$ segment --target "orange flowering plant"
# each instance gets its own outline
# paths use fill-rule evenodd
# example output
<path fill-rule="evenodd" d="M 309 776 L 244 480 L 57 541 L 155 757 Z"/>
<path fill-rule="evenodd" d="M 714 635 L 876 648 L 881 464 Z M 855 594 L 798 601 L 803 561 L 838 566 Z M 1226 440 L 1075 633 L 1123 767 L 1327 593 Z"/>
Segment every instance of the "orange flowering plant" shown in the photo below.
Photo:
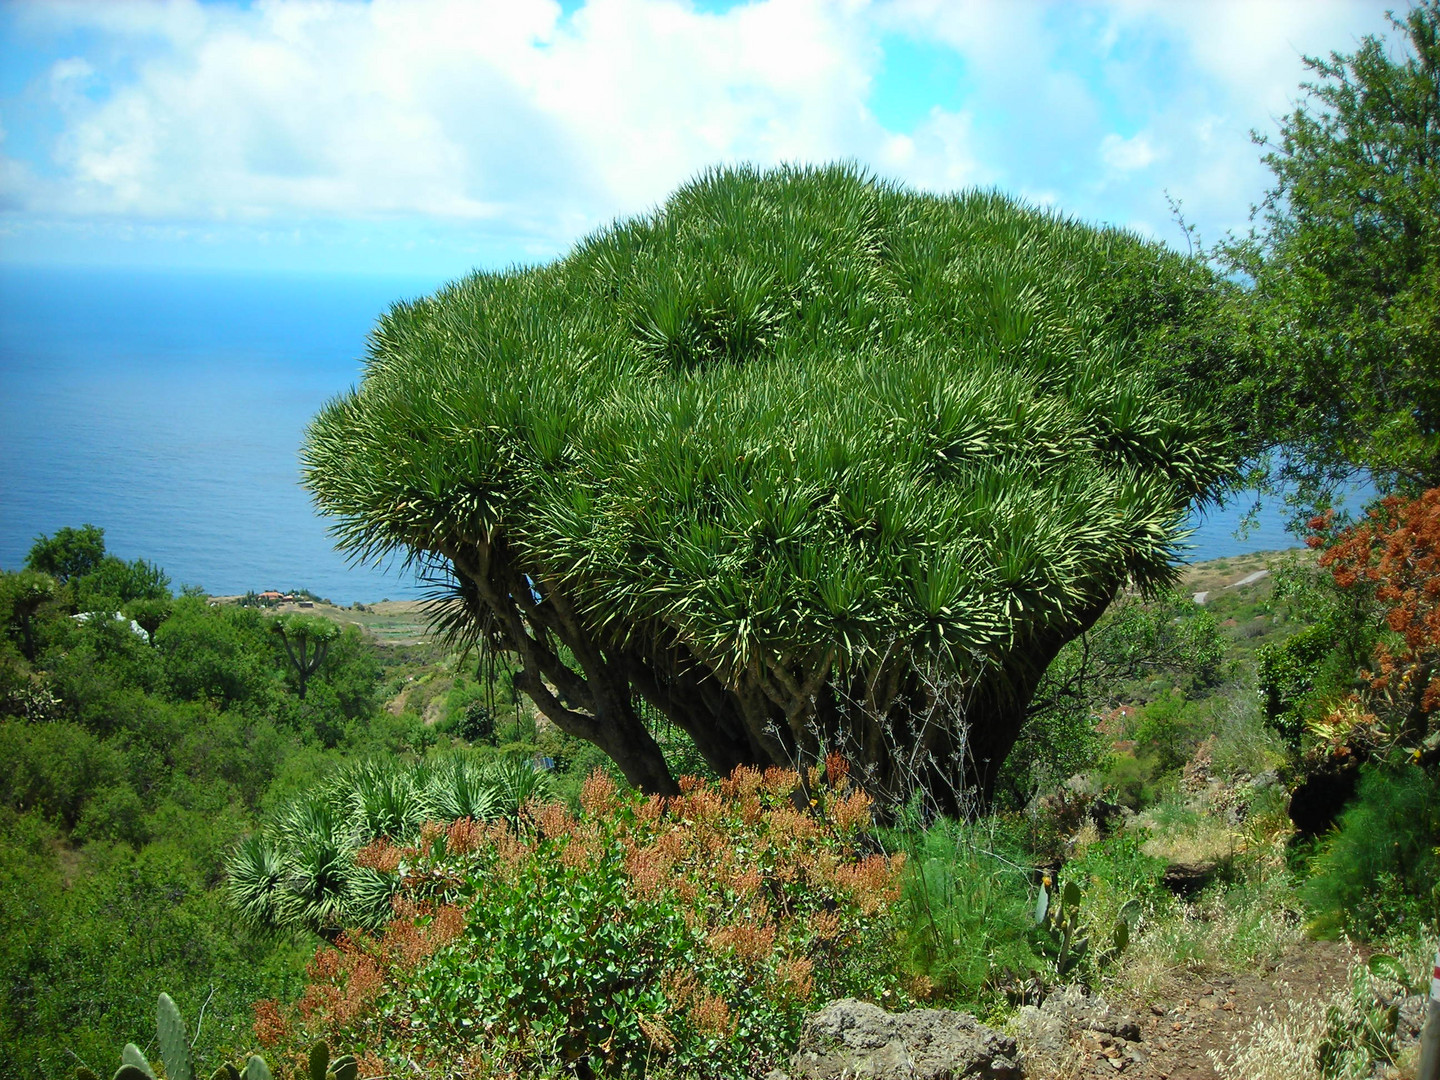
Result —
<path fill-rule="evenodd" d="M 803 778 L 791 770 L 741 768 L 716 785 L 686 778 L 677 797 L 623 793 L 600 771 L 585 783 L 578 815 L 563 805 L 529 803 L 515 823 L 428 825 L 414 848 L 380 841 L 359 853 L 360 864 L 399 877 L 392 922 L 379 933 L 350 932 L 317 953 L 303 997 L 289 1007 L 266 1001 L 257 1008 L 257 1035 L 285 1056 L 321 1036 L 338 1045 L 370 1047 L 360 1074 L 402 1073 L 438 1076 L 593 1075 L 755 1076 L 782 1062 L 806 1013 L 833 997 L 851 995 L 893 1002 L 901 992 L 891 948 L 902 858 L 869 850 L 870 798 L 847 780 L 844 761 L 835 756 Z"/>
<path fill-rule="evenodd" d="M 1369 670 L 1363 674 L 1360 688 L 1338 704 L 1323 721 L 1312 726 L 1322 742 L 1345 749 L 1362 744 L 1371 749 L 1402 748 L 1430 758 L 1440 751 L 1440 733 L 1435 730 L 1440 703 L 1440 489 L 1430 489 L 1412 500 L 1390 495 L 1369 511 L 1367 518 L 1340 532 L 1330 532 L 1328 517 L 1312 521 L 1311 547 L 1324 547 L 1319 561 L 1340 589 L 1372 592 L 1387 630 L 1374 647 Z"/>

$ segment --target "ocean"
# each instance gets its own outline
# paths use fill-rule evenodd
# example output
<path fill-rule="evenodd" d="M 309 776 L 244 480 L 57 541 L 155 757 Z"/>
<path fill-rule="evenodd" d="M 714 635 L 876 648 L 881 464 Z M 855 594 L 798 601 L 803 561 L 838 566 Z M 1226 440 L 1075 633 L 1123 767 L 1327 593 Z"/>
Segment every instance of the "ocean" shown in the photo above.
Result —
<path fill-rule="evenodd" d="M 108 550 L 128 560 L 141 556 L 165 568 L 175 585 L 192 584 L 218 595 L 303 587 L 338 604 L 417 597 L 424 586 L 400 566 L 354 566 L 334 550 L 325 525 L 299 484 L 298 451 L 306 424 L 324 403 L 359 380 L 366 332 L 393 301 L 432 292 L 443 279 L 0 267 L 0 568 L 18 569 L 36 536 L 87 523 L 104 527 Z M 1280 507 L 1268 506 L 1245 538 L 1234 535 L 1248 499 L 1190 522 L 1189 561 L 1294 546 Z"/>

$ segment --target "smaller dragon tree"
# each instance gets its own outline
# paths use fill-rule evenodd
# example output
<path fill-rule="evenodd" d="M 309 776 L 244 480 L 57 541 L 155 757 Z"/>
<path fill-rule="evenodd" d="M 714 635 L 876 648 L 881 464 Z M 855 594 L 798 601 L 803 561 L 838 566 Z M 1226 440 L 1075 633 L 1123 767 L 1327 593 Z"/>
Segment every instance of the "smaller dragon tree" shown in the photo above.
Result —
<path fill-rule="evenodd" d="M 271 620 L 270 628 L 281 640 L 286 654 L 297 675 L 299 699 L 304 700 L 309 679 L 323 666 L 330 645 L 341 633 L 336 623 L 322 617 L 288 613 Z"/>
<path fill-rule="evenodd" d="M 1194 332 L 1218 286 L 1200 265 L 1119 231 L 1090 228 L 986 192 L 943 197 L 913 193 L 843 167 L 716 170 L 678 191 L 656 214 L 608 227 L 550 266 L 474 274 L 428 298 L 395 305 L 373 333 L 364 381 L 313 420 L 303 453 L 306 482 L 343 548 L 359 559 L 400 553 L 454 580 L 436 624 L 461 639 L 508 651 L 519 661 L 516 683 L 559 728 L 599 745 L 644 791 L 674 793 L 677 781 L 642 718 L 642 701 L 684 730 L 721 776 L 741 765 L 808 765 L 839 749 L 875 795 L 889 802 L 923 788 L 940 810 L 989 796 L 1043 672 L 1061 647 L 1091 626 L 1126 581 L 1146 590 L 1173 580 L 1179 524 L 1232 474 L 1233 432 L 1189 387 L 1224 356 L 1213 335 Z"/>

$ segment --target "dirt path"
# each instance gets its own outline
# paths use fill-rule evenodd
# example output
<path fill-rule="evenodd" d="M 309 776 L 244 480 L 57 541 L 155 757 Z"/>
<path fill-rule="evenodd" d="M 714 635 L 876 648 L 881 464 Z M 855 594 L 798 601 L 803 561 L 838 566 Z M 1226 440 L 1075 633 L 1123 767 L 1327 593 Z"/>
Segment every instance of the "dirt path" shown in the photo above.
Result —
<path fill-rule="evenodd" d="M 1131 1080 L 1220 1080 L 1210 1056 L 1212 1052 L 1225 1061 L 1232 1055 L 1237 1038 L 1262 1015 L 1291 1001 L 1327 997 L 1343 983 L 1354 954 L 1350 946 L 1328 942 L 1303 942 L 1288 948 L 1274 967 L 1242 975 L 1181 974 L 1166 995 L 1166 1005 L 1117 998 L 1112 1004 L 1136 1017 L 1142 1031 L 1139 1042 L 1128 1043 L 1087 1032 L 1080 1036 L 1078 1069 L 1071 1076 L 1086 1077 L 1123 1075 Z"/>

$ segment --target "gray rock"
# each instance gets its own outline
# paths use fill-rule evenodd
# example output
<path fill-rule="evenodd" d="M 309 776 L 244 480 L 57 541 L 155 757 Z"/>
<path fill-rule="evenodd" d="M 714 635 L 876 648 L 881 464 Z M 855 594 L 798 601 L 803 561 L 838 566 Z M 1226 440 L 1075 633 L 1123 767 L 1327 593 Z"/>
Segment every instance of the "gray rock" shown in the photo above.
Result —
<path fill-rule="evenodd" d="M 1103 998 L 1088 994 L 1079 986 L 1063 986 L 1051 992 L 1039 1006 L 1024 1006 L 1017 1011 L 1014 1024 L 1018 1044 L 1027 1060 L 1054 1063 L 1063 1057 L 1075 1032 L 1086 1030 L 1128 1042 L 1137 1042 L 1141 1036 L 1139 1024 L 1133 1016 L 1114 1011 Z"/>
<path fill-rule="evenodd" d="M 1014 1028 L 1018 1044 L 1027 1060 L 1034 1059 L 1049 1062 L 1058 1061 L 1067 1049 L 1071 1028 L 1067 1018 L 1062 1014 L 1026 1004 L 1020 1007 L 1014 1018 Z"/>
<path fill-rule="evenodd" d="M 1066 987 L 1058 994 L 1053 994 L 1044 1004 L 1048 1004 L 1053 1000 L 1058 999 L 1054 1008 L 1067 1012 L 1073 1027 L 1110 1035 L 1133 1043 L 1141 1039 L 1140 1026 L 1133 1016 L 1114 1011 L 1103 998 L 1086 994 L 1083 989 L 1076 987 Z"/>
<path fill-rule="evenodd" d="M 1278 774 L 1273 770 L 1265 770 L 1255 776 L 1247 782 L 1253 790 L 1260 791 L 1279 785 L 1280 781 Z"/>
<path fill-rule="evenodd" d="M 1418 1041 L 1425 1021 L 1428 1005 L 1428 996 L 1423 994 L 1405 996 L 1399 1001 L 1395 1040 L 1398 1048 L 1404 1048 Z"/>
<path fill-rule="evenodd" d="M 790 1076 L 797 1080 L 1022 1080 L 1015 1040 L 983 1025 L 968 1013 L 930 1009 L 891 1014 L 880 1007 L 851 998 L 832 1003 L 806 1020 L 798 1049 L 791 1060 Z"/>

